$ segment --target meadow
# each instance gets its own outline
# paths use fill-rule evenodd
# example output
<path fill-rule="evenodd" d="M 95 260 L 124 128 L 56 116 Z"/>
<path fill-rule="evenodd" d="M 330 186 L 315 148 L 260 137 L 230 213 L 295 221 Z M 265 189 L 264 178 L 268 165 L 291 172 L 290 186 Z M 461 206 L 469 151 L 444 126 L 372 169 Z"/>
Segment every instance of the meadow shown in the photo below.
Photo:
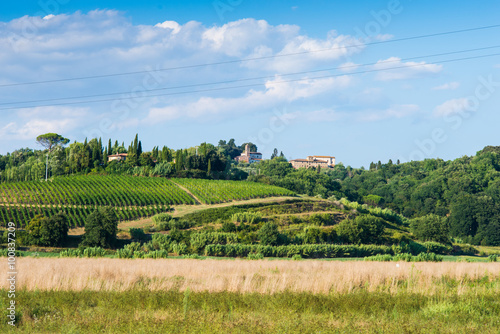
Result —
<path fill-rule="evenodd" d="M 98 259 L 18 258 L 18 324 L 15 332 L 26 333 L 243 333 L 447 333 L 498 333 L 500 314 L 500 263 L 393 263 L 259 260 L 205 260 L 183 259 L 140 260 Z M 7 301 L 6 286 L 2 281 L 1 306 L 5 306 Z M 7 327 L 3 321 L 0 330 L 6 333 Z"/>

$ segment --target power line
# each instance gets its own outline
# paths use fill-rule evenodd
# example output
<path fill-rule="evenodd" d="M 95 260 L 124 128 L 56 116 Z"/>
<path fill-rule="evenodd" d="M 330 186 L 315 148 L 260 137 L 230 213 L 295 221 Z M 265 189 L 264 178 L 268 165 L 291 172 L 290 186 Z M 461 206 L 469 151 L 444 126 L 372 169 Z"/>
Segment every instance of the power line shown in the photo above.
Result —
<path fill-rule="evenodd" d="M 266 76 L 247 78 L 213 82 L 185 85 L 143 90 L 143 92 L 148 92 L 186 88 L 233 83 L 238 82 L 266 79 L 277 75 L 282 76 L 289 76 L 303 74 L 323 72 L 334 70 L 363 67 L 375 65 L 379 62 L 375 62 L 373 63 L 368 63 L 334 67 L 335 68 L 320 69 L 307 71 L 288 73 L 277 74 Z M 126 92 L 122 92 L 98 94 L 79 96 L 46 99 L 12 102 L 8 102 L 0 103 L 0 106 L 5 105 L 21 104 L 32 103 L 47 102 L 78 99 L 109 96 L 127 94 L 131 92 L 127 91 Z M 384 64 L 402 61 L 406 61 L 424 58 L 434 57 L 455 54 L 499 48 L 499 45 L 485 47 L 441 53 L 422 56 L 418 56 L 394 60 L 388 61 L 384 61 Z"/>
<path fill-rule="evenodd" d="M 395 39 L 382 41 L 370 42 L 362 44 L 339 46 L 323 49 L 304 51 L 291 53 L 240 59 L 217 62 L 198 64 L 181 66 L 147 70 L 117 73 L 98 75 L 78 77 L 58 79 L 27 82 L 22 83 L 4 84 L 0 85 L 0 87 L 9 87 L 25 85 L 31 85 L 48 83 L 65 82 L 69 81 L 93 79 L 140 74 L 152 72 L 156 72 L 176 70 L 194 68 L 207 66 L 228 64 L 251 61 L 285 57 L 299 55 L 343 49 L 358 48 L 368 46 L 412 40 L 433 37 L 455 34 L 474 31 L 496 28 L 500 27 L 500 23 L 496 25 L 492 25 L 444 32 L 422 35 L 406 37 Z"/>
<path fill-rule="evenodd" d="M 328 75 L 305 78 L 277 81 L 273 82 L 273 84 L 278 84 L 308 80 L 330 78 L 348 75 L 362 74 L 375 72 L 386 71 L 397 69 L 403 69 L 422 66 L 422 64 L 416 64 L 414 65 L 410 65 L 400 66 L 382 69 L 376 69 L 354 72 L 343 74 Z M 251 84 L 227 87 L 212 88 L 190 91 L 176 92 L 141 96 L 141 98 L 177 95 L 204 92 L 217 91 L 240 88 L 246 88 L 260 86 L 263 84 L 261 82 L 256 84 Z M 16 107 L 0 108 L 0 111 L 4 110 L 21 109 L 50 106 L 72 105 L 114 101 L 117 100 L 125 100 L 129 98 L 115 99 L 103 99 L 84 101 L 80 101 L 61 103 L 27 106 Z M 438 64 L 454 62 L 496 56 L 500 56 L 500 53 L 493 53 L 495 54 L 480 55 L 446 60 L 433 62 L 434 64 Z"/>

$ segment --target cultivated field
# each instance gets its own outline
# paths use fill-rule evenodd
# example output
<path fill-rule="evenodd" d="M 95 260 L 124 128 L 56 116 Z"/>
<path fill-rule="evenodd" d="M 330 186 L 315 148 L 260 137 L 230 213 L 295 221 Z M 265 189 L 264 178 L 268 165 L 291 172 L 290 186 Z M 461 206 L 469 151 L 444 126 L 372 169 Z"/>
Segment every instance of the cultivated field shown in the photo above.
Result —
<path fill-rule="evenodd" d="M 95 207 L 104 206 L 111 206 L 115 208 L 120 220 L 132 220 L 150 216 L 165 211 L 169 205 L 192 205 L 197 203 L 212 204 L 247 199 L 278 196 L 290 196 L 295 195 L 291 191 L 281 188 L 264 184 L 242 181 L 226 181 L 193 179 L 188 180 L 180 179 L 170 180 L 165 178 L 153 177 L 113 176 L 91 175 L 85 176 L 79 175 L 68 177 L 56 177 L 49 182 L 32 181 L 5 183 L 0 184 L 0 219 L 4 222 L 14 222 L 21 227 L 31 220 L 36 214 L 51 216 L 62 210 L 66 213 L 72 226 L 83 226 L 85 217 L 91 213 Z"/>

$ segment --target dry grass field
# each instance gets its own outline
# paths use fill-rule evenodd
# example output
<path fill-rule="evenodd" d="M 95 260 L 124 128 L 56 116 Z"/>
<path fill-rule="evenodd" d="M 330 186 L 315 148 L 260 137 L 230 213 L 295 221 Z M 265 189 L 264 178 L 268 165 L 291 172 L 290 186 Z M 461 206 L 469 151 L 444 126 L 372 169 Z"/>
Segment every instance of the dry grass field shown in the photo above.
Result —
<path fill-rule="evenodd" d="M 500 292 L 500 263 L 447 263 L 365 262 L 361 261 L 345 262 L 312 260 L 302 261 L 270 260 L 250 260 L 142 259 L 76 258 L 25 258 L 17 258 L 18 264 L 17 288 L 30 291 L 39 290 L 72 291 L 124 291 L 138 289 L 145 289 L 153 291 L 184 291 L 188 288 L 194 292 L 226 292 L 271 294 L 285 292 L 299 293 L 306 292 L 315 294 L 346 293 L 361 290 L 372 292 L 387 292 L 393 294 L 400 292 L 421 293 L 427 295 L 447 293 L 451 286 L 456 294 L 465 293 L 471 286 L 472 281 L 492 282 L 486 287 Z M 1 290 L 7 288 L 7 282 L 2 280 L 0 284 Z"/>

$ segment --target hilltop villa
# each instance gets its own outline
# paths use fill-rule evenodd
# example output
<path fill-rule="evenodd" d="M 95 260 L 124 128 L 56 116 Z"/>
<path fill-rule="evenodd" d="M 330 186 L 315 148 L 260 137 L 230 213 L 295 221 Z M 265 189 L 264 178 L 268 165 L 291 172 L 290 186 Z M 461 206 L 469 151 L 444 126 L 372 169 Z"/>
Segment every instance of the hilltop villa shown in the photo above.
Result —
<path fill-rule="evenodd" d="M 249 146 L 247 143 L 245 146 L 245 150 L 241 155 L 234 158 L 235 161 L 242 162 L 251 163 L 255 162 L 263 160 L 262 159 L 262 154 L 258 152 L 250 152 Z"/>
<path fill-rule="evenodd" d="M 108 162 L 116 160 L 119 161 L 125 161 L 127 157 L 127 153 L 120 153 L 118 154 L 108 155 Z"/>
<path fill-rule="evenodd" d="M 289 161 L 295 169 L 302 168 L 316 167 L 327 168 L 333 168 L 335 165 L 335 157 L 331 156 L 308 156 L 307 159 L 299 159 L 291 160 Z"/>

